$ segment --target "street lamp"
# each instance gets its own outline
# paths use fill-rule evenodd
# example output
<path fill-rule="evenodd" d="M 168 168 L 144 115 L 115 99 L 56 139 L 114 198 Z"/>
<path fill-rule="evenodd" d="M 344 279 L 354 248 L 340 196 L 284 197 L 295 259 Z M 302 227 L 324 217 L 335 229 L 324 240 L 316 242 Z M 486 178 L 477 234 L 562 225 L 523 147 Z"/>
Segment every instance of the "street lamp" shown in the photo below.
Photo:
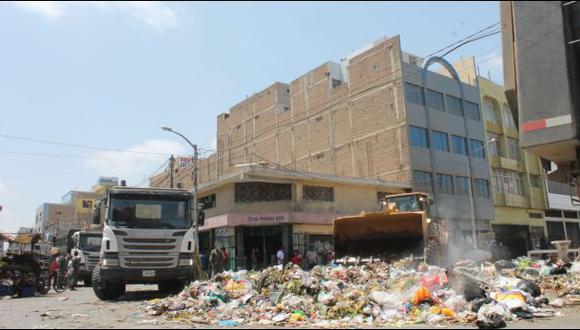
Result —
<path fill-rule="evenodd" d="M 182 134 L 176 131 L 169 127 L 163 126 L 162 130 L 173 133 L 181 137 L 192 147 L 194 152 L 193 159 L 194 163 L 192 175 L 194 192 L 194 197 L 193 206 L 194 212 L 195 232 L 195 236 L 194 241 L 196 249 L 196 255 L 199 255 L 199 238 L 198 240 L 199 235 L 198 228 L 199 228 L 198 223 L 198 172 L 197 165 L 198 153 L 198 149 L 197 145 L 192 143 L 189 139 Z"/>
<path fill-rule="evenodd" d="M 468 157 L 467 162 L 468 182 L 469 186 L 470 206 L 471 220 L 472 230 L 473 244 L 473 248 L 476 249 L 478 248 L 478 242 L 476 232 L 475 210 L 474 201 L 474 197 L 472 185 L 472 180 L 471 163 Z M 481 147 L 475 150 L 472 150 L 472 155 L 479 151 L 483 149 L 487 148 L 488 145 L 497 141 L 497 139 L 493 138 Z"/>

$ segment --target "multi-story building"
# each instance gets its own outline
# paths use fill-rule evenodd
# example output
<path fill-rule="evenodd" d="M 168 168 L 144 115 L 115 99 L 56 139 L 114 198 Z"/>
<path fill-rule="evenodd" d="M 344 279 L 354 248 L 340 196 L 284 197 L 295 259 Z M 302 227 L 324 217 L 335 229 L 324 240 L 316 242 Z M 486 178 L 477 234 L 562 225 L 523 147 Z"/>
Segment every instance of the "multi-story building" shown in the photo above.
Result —
<path fill-rule="evenodd" d="M 91 227 L 94 208 L 97 202 L 105 196 L 102 192 L 70 191 L 62 197 L 61 203 L 44 203 L 37 209 L 35 217 L 34 231 L 56 235 L 64 234 L 71 230 L 87 230 Z M 100 182 L 96 187 L 99 188 L 103 186 Z"/>
<path fill-rule="evenodd" d="M 482 107 L 483 119 L 486 132 L 486 141 L 490 142 L 486 149 L 488 162 L 492 178 L 491 183 L 494 208 L 494 215 L 492 223 L 493 230 L 497 241 L 508 247 L 514 256 L 525 255 L 527 251 L 539 247 L 541 239 L 545 237 L 545 230 L 544 211 L 546 207 L 546 190 L 544 182 L 544 174 L 540 158 L 535 154 L 520 149 L 518 127 L 513 117 L 505 95 L 503 86 L 481 76 L 478 73 L 475 59 L 471 57 L 459 61 L 454 65 L 462 80 L 466 83 L 479 88 L 480 100 Z"/>
<path fill-rule="evenodd" d="M 109 189 L 111 188 L 119 185 L 119 178 L 117 177 L 100 177 L 98 180 L 96 185 L 92 187 L 92 192 L 102 195 L 106 195 Z"/>
<path fill-rule="evenodd" d="M 553 241 L 564 240 L 571 240 L 571 248 L 580 248 L 580 205 L 571 198 L 577 193 L 570 187 L 569 183 L 562 183 L 557 181 L 547 180 L 548 192 L 548 208 L 545 212 L 547 232 L 547 240 L 544 247 L 551 248 L 555 248 L 548 243 Z"/>
<path fill-rule="evenodd" d="M 240 173 L 241 165 L 263 163 L 290 171 L 305 173 L 315 173 L 362 180 L 378 180 L 411 186 L 415 190 L 425 191 L 434 194 L 436 216 L 446 220 L 453 239 L 461 240 L 472 234 L 472 212 L 477 231 L 489 231 L 493 210 L 490 188 L 490 174 L 485 151 L 485 131 L 479 105 L 480 97 L 478 88 L 461 82 L 453 67 L 442 59 L 432 60 L 426 68 L 417 57 L 401 51 L 399 36 L 380 40 L 358 51 L 339 63 L 327 62 L 287 84 L 278 82 L 232 107 L 228 113 L 220 114 L 217 119 L 217 152 L 208 158 L 200 161 L 200 179 L 202 183 L 220 182 L 223 178 Z M 175 181 L 191 188 L 191 168 L 179 169 Z M 152 186 L 168 186 L 170 173 L 163 173 L 151 179 Z M 442 64 L 452 78 L 429 70 L 431 64 Z M 367 206 L 358 199 L 349 202 L 356 213 Z M 473 209 L 470 203 L 469 186 L 473 190 Z M 286 205 L 280 205 L 279 212 L 287 212 Z M 208 226 L 214 221 L 209 217 Z M 376 202 L 374 196 L 369 202 Z"/>

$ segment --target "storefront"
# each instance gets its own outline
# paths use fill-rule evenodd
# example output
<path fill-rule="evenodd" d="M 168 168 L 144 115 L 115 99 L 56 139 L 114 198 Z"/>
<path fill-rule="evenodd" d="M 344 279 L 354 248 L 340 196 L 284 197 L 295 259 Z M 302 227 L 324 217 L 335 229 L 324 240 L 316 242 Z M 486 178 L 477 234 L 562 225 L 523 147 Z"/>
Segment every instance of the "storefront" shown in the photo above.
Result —
<path fill-rule="evenodd" d="M 229 255 L 228 268 L 237 270 L 242 269 L 263 268 L 277 264 L 276 252 L 282 247 L 287 262 L 290 258 L 294 250 L 298 250 L 305 259 L 309 251 L 311 259 L 316 259 L 315 263 L 320 264 L 326 262 L 327 255 L 332 252 L 332 220 L 340 215 L 333 214 L 313 214 L 302 212 L 283 212 L 285 213 L 250 215 L 230 214 L 210 219 L 212 225 L 221 227 L 213 228 L 202 228 L 200 235 L 200 250 L 203 255 L 208 255 L 215 244 L 226 248 Z M 295 223 L 300 221 L 309 223 Z"/>

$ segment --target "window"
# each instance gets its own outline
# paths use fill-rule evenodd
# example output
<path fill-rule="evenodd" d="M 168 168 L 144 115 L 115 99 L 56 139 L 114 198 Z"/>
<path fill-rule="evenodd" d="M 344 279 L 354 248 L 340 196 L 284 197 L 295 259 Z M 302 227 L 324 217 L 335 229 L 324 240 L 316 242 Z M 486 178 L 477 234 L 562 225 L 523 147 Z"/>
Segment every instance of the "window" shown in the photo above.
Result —
<path fill-rule="evenodd" d="M 475 121 L 481 121 L 481 115 L 480 113 L 478 104 L 471 102 L 465 101 L 465 113 L 466 117 Z"/>
<path fill-rule="evenodd" d="M 507 106 L 509 105 L 504 104 L 502 108 L 502 113 L 504 125 L 509 128 L 517 129 L 513 116 L 509 107 Z"/>
<path fill-rule="evenodd" d="M 330 202 L 334 201 L 334 188 L 332 187 L 307 186 L 303 186 L 303 197 L 305 200 L 320 201 L 328 201 Z"/>
<path fill-rule="evenodd" d="M 476 158 L 480 158 L 485 159 L 485 149 L 483 141 L 474 139 L 470 139 L 471 155 Z"/>
<path fill-rule="evenodd" d="M 508 148 L 509 158 L 516 160 L 520 160 L 520 153 L 518 141 L 516 139 L 508 138 L 507 140 L 508 144 Z"/>
<path fill-rule="evenodd" d="M 292 184 L 282 184 L 258 182 L 244 182 L 235 184 L 235 203 L 270 201 L 277 201 L 292 200 Z"/>
<path fill-rule="evenodd" d="M 452 114 L 458 115 L 459 116 L 463 116 L 463 112 L 460 99 L 449 95 L 446 96 L 447 106 L 447 111 Z"/>
<path fill-rule="evenodd" d="M 543 219 L 543 214 L 538 212 L 529 212 L 529 218 L 534 219 Z"/>
<path fill-rule="evenodd" d="M 436 190 L 437 193 L 446 194 L 450 194 L 450 195 L 454 194 L 453 181 L 453 180 L 451 175 L 440 174 L 436 174 L 435 186 Z"/>
<path fill-rule="evenodd" d="M 547 221 L 546 224 L 547 229 L 548 233 L 548 240 L 551 241 L 561 240 L 565 240 L 566 236 L 565 238 L 564 224 L 563 222 L 559 222 Z"/>
<path fill-rule="evenodd" d="M 392 195 L 392 193 L 384 192 L 377 192 L 377 201 L 380 202 L 384 201 L 387 196 Z"/>
<path fill-rule="evenodd" d="M 523 190 L 522 181 L 519 173 L 513 171 L 494 168 L 492 171 L 492 175 L 494 190 L 495 192 L 505 194 L 519 195 L 523 195 Z"/>
<path fill-rule="evenodd" d="M 487 133 L 487 137 L 488 141 L 495 139 L 495 141 L 489 144 L 487 148 L 486 148 L 489 153 L 490 156 L 498 158 L 501 157 L 501 150 L 499 142 L 501 138 L 500 136 L 492 133 Z"/>
<path fill-rule="evenodd" d="M 469 193 L 469 182 L 467 177 L 458 176 L 455 178 L 456 188 L 456 194 L 459 195 L 468 195 Z"/>
<path fill-rule="evenodd" d="M 335 88 L 341 85 L 342 83 L 343 82 L 337 79 L 332 79 L 332 88 Z"/>
<path fill-rule="evenodd" d="M 578 219 L 578 213 L 574 211 L 569 211 L 563 210 L 564 218 L 573 219 Z"/>
<path fill-rule="evenodd" d="M 467 145 L 466 138 L 454 135 L 452 135 L 452 138 L 453 152 L 458 154 L 467 155 Z"/>
<path fill-rule="evenodd" d="M 405 94 L 406 100 L 412 103 L 418 104 L 420 105 L 424 105 L 423 100 L 422 88 L 416 85 L 408 83 L 406 83 L 405 86 Z"/>
<path fill-rule="evenodd" d="M 320 116 L 315 118 L 315 122 L 321 122 L 323 120 L 323 116 Z"/>
<path fill-rule="evenodd" d="M 493 123 L 498 123 L 497 115 L 499 110 L 497 104 L 498 103 L 494 100 L 489 98 L 485 98 L 484 103 L 484 110 L 485 116 L 487 121 Z"/>
<path fill-rule="evenodd" d="M 437 109 L 435 110 L 445 111 L 445 107 L 444 103 L 443 94 L 432 90 L 427 90 L 427 106 L 430 108 Z"/>
<path fill-rule="evenodd" d="M 432 184 L 432 173 L 428 172 L 416 170 L 413 173 L 413 179 L 416 190 L 421 191 L 427 192 L 431 192 L 433 191 Z"/>
<path fill-rule="evenodd" d="M 474 193 L 475 197 L 488 198 L 490 197 L 489 184 L 488 180 L 482 179 L 475 179 L 474 182 Z"/>
<path fill-rule="evenodd" d="M 199 203 L 203 205 L 203 208 L 204 210 L 214 208 L 216 207 L 216 196 L 217 195 L 213 194 L 203 197 L 202 196 L 199 200 Z"/>
<path fill-rule="evenodd" d="M 320 153 L 315 155 L 312 157 L 316 160 L 319 160 L 323 158 L 324 158 L 325 153 L 324 155 L 324 153 Z"/>
<path fill-rule="evenodd" d="M 93 201 L 91 200 L 82 200 L 82 208 L 87 209 L 89 209 L 93 207 Z"/>
<path fill-rule="evenodd" d="M 429 145 L 427 135 L 427 130 L 423 128 L 412 126 L 410 126 L 409 132 L 410 144 L 413 146 L 418 147 L 429 148 Z"/>
<path fill-rule="evenodd" d="M 563 218 L 562 217 L 562 212 L 561 210 L 549 209 L 545 211 L 546 218 L 547 217 Z"/>
<path fill-rule="evenodd" d="M 449 152 L 448 137 L 449 136 L 445 133 L 437 131 L 432 131 L 432 138 L 433 148 L 436 150 L 442 151 Z"/>
<path fill-rule="evenodd" d="M 543 184 L 543 180 L 541 176 L 533 175 L 531 175 L 531 183 L 532 187 L 538 188 L 542 188 Z"/>

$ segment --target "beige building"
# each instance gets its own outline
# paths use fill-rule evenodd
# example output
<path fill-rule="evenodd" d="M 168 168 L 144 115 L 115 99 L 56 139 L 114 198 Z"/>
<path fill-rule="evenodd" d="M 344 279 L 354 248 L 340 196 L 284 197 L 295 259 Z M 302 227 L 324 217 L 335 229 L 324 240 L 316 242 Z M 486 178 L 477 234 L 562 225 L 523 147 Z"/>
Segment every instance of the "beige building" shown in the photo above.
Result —
<path fill-rule="evenodd" d="M 490 189 L 490 171 L 485 155 L 480 149 L 484 145 L 485 131 L 480 110 L 480 97 L 478 88 L 461 82 L 453 67 L 440 58 L 425 64 L 418 57 L 402 52 L 399 36 L 379 40 L 356 52 L 339 63 L 327 62 L 286 84 L 279 82 L 233 106 L 227 113 L 220 114 L 217 119 L 217 152 L 206 159 L 200 160 L 200 183 L 220 182 L 223 178 L 240 173 L 240 165 L 262 163 L 292 171 L 315 173 L 369 180 L 381 180 L 403 184 L 434 195 L 436 216 L 448 221 L 450 229 L 459 240 L 470 235 L 472 226 L 469 187 L 470 178 L 473 187 L 475 227 L 479 231 L 491 231 L 490 222 L 494 215 Z M 182 168 L 173 173 L 175 183 L 191 188 L 191 168 Z M 166 172 L 152 178 L 150 184 L 157 187 L 169 187 L 170 173 Z M 431 71 L 424 67 L 436 63 L 444 65 L 450 77 Z M 361 204 L 352 204 L 358 210 L 363 209 Z"/>
<path fill-rule="evenodd" d="M 256 249 L 258 262 L 262 265 L 276 264 L 274 256 L 280 247 L 284 248 L 287 257 L 294 250 L 299 250 L 304 256 L 308 250 L 316 251 L 321 259 L 332 247 L 332 220 L 337 217 L 352 214 L 358 214 L 361 210 L 375 210 L 382 205 L 379 201 L 387 194 L 401 193 L 411 191 L 411 186 L 399 183 L 373 179 L 350 178 L 331 175 L 297 171 L 261 165 L 252 165 L 239 168 L 237 172 L 223 176 L 220 180 L 199 185 L 200 201 L 204 206 L 206 214 L 206 225 L 201 228 L 200 242 L 202 254 L 208 255 L 214 242 L 229 249 L 230 267 L 252 267 L 251 252 Z"/>

